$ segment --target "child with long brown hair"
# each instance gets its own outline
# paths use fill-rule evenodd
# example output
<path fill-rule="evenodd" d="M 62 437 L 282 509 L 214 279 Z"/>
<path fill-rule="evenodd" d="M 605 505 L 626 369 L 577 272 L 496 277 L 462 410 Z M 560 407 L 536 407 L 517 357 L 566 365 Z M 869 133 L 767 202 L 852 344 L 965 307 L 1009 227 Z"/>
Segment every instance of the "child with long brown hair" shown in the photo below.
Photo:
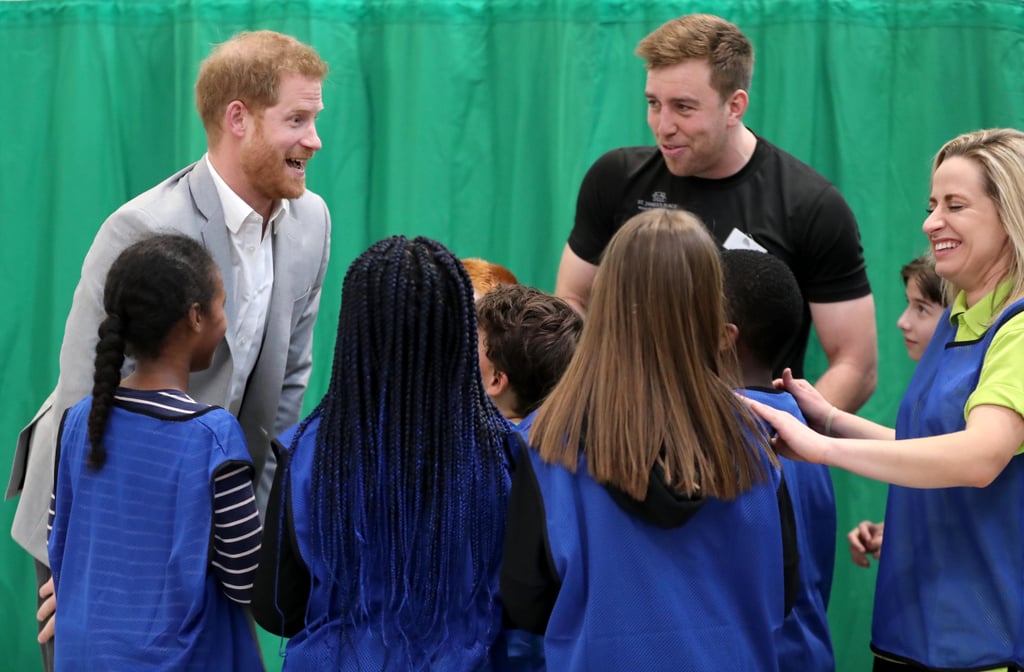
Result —
<path fill-rule="evenodd" d="M 785 565 L 793 566 L 792 508 L 761 430 L 732 391 L 738 380 L 736 360 L 726 335 L 722 275 L 717 246 L 696 217 L 684 211 L 652 210 L 633 217 L 612 239 L 596 277 L 589 314 L 575 355 L 565 374 L 540 409 L 530 435 L 531 449 L 520 462 L 513 481 L 501 588 L 507 612 L 517 627 L 545 634 L 545 653 L 550 670 L 654 670 L 777 669 L 775 635 L 786 610 Z"/>

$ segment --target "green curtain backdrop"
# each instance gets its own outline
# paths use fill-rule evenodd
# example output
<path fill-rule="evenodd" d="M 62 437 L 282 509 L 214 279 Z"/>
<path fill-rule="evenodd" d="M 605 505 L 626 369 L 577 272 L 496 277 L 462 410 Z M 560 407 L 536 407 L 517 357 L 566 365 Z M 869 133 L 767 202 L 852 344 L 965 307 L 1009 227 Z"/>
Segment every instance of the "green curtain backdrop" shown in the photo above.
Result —
<path fill-rule="evenodd" d="M 424 234 L 442 240 L 461 256 L 482 256 L 510 267 L 522 280 L 550 291 L 573 216 L 576 191 L 588 164 L 611 147 L 649 142 L 645 121 L 644 70 L 632 51 L 641 37 L 667 19 L 686 12 L 711 11 L 736 22 L 752 38 L 758 55 L 747 125 L 817 168 L 841 189 L 858 217 L 877 304 L 880 357 L 880 386 L 863 414 L 890 423 L 912 368 L 893 323 L 904 304 L 898 269 L 926 246 L 920 229 L 927 197 L 930 158 L 944 141 L 967 129 L 1024 125 L 1024 6 L 1019 2 L 948 0 L 709 0 L 672 3 L 636 0 L 462 0 L 66 2 L 0 0 L 0 219 L 0 315 L 0 367 L 4 402 L 0 410 L 0 471 L 5 479 L 17 433 L 56 382 L 63 324 L 85 252 L 100 223 L 114 208 L 202 154 L 205 140 L 191 100 L 197 65 L 213 44 L 242 29 L 274 28 L 312 43 L 331 64 L 319 128 L 325 147 L 309 166 L 309 187 L 323 195 L 333 214 L 332 262 L 324 289 L 307 410 L 321 397 L 329 375 L 342 276 L 350 260 L 372 242 L 388 234 Z M 883 515 L 885 487 L 836 471 L 840 536 L 830 617 L 840 671 L 866 669 L 874 571 L 855 568 L 848 560 L 843 533 L 859 520 Z M 32 563 L 4 532 L 0 541 L 0 669 L 29 670 L 36 666 Z M 277 638 L 263 638 L 271 669 L 279 668 Z M 0 529 L 8 530 L 16 502 L 0 504 Z M 820 351 L 811 351 L 808 371 L 812 376 L 824 367 Z"/>

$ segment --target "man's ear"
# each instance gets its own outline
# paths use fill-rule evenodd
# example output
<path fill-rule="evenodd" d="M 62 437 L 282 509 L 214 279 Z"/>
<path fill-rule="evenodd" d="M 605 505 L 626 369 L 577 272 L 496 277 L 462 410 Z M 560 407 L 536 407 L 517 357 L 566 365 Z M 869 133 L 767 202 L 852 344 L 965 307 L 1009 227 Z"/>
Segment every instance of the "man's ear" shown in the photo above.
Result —
<path fill-rule="evenodd" d="M 737 88 L 725 102 L 729 114 L 728 115 L 727 126 L 733 126 L 741 122 L 749 104 L 749 95 L 745 90 Z"/>
<path fill-rule="evenodd" d="M 224 118 L 224 125 L 227 133 L 238 138 L 243 138 L 246 133 L 247 126 L 251 124 L 251 116 L 245 104 L 239 100 L 232 100 L 225 109 Z"/>

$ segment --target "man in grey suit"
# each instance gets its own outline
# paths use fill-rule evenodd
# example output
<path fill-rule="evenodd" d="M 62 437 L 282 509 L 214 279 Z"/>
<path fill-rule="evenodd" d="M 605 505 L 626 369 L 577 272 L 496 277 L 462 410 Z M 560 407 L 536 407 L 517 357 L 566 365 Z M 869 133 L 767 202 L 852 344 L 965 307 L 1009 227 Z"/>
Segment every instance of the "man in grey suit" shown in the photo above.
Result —
<path fill-rule="evenodd" d="M 11 534 L 35 558 L 40 592 L 40 634 L 45 668 L 52 669 L 52 583 L 48 570 L 46 522 L 52 486 L 57 432 L 64 411 L 91 392 L 97 329 L 103 317 L 102 296 L 107 270 L 121 251 L 137 240 L 161 232 L 180 232 L 204 243 L 221 270 L 226 292 L 227 331 L 208 370 L 192 374 L 188 393 L 199 401 L 223 406 L 239 418 L 258 477 L 257 500 L 265 503 L 275 464 L 269 441 L 298 420 L 311 366 L 312 335 L 330 248 L 330 218 L 324 200 L 305 189 L 306 162 L 322 147 L 314 125 L 322 106 L 322 83 L 328 68 L 313 48 L 278 32 L 241 33 L 217 47 L 201 65 L 196 85 L 196 104 L 206 130 L 208 151 L 204 157 L 122 206 L 103 223 L 86 256 L 64 332 L 58 386 L 19 439 L 6 497 L 21 495 Z"/>

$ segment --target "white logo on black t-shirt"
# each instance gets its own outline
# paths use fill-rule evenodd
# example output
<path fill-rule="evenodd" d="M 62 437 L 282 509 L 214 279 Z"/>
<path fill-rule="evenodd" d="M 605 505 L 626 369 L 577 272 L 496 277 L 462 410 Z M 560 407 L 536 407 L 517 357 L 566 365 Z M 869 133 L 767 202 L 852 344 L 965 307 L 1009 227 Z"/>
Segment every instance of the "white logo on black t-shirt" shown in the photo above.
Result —
<path fill-rule="evenodd" d="M 667 194 L 663 191 L 656 191 L 651 194 L 650 200 L 638 199 L 636 205 L 638 211 L 644 211 L 659 208 L 673 210 L 680 209 L 677 204 L 667 202 Z"/>

